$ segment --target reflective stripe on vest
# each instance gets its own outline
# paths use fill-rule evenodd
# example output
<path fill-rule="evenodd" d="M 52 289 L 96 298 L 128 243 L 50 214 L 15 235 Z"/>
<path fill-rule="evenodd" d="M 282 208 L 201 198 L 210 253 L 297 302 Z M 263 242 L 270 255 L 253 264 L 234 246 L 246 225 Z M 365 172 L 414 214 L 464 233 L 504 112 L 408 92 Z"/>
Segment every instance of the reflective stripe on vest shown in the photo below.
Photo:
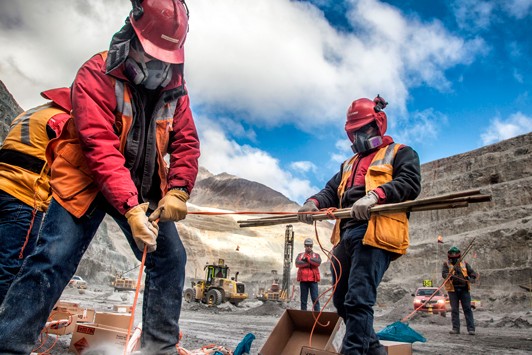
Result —
<path fill-rule="evenodd" d="M 380 149 L 379 150 L 372 160 L 369 167 L 387 164 L 391 167 L 397 151 L 401 144 L 392 143 L 391 144 Z M 352 174 L 354 173 L 353 168 L 359 159 L 359 153 L 342 163 L 342 176 L 341 181 L 338 187 L 337 192 L 339 199 L 339 208 L 343 208 L 341 204 L 343 195 L 348 181 Z M 340 240 L 340 224 L 341 220 L 337 220 L 333 229 L 330 241 L 334 245 L 338 244 Z M 366 192 L 374 189 L 379 186 L 369 189 L 367 175 L 366 176 Z M 374 185 L 371 180 L 369 184 Z"/>
<path fill-rule="evenodd" d="M 386 213 L 379 213 L 371 214 L 367 229 L 363 240 L 363 244 L 386 250 L 400 255 L 405 254 L 409 245 L 409 241 L 408 220 L 406 212 Z M 384 149 L 379 150 L 372 161 L 365 176 L 365 182 L 366 192 L 371 191 L 393 180 L 393 162 L 398 151 L 403 145 L 394 143 L 388 146 Z"/>
<path fill-rule="evenodd" d="M 49 139 L 47 132 L 47 123 L 54 115 L 67 113 L 63 110 L 55 107 L 49 103 L 24 112 L 13 120 L 10 130 L 0 150 L 0 185 L 1 189 L 29 206 L 34 206 L 43 212 L 47 208 L 50 198 L 50 187 L 45 152 Z"/>

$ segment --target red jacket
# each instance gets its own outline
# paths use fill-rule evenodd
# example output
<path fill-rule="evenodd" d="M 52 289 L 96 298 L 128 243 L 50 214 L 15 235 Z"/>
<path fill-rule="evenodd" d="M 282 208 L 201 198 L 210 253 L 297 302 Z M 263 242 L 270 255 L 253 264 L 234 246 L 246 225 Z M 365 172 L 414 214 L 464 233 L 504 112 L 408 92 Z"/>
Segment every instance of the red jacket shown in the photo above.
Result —
<path fill-rule="evenodd" d="M 321 263 L 321 258 L 319 254 L 313 252 L 309 253 L 304 252 L 297 255 L 295 265 L 298 269 L 297 277 L 297 281 L 302 282 L 320 282 L 320 277 L 319 266 Z"/>
<path fill-rule="evenodd" d="M 53 161 L 51 183 L 55 198 L 64 208 L 77 217 L 83 216 L 99 191 L 119 211 L 123 214 L 138 204 L 138 191 L 125 164 L 124 150 L 125 142 L 131 123 L 131 109 L 135 97 L 129 95 L 132 85 L 123 73 L 124 63 L 106 74 L 106 52 L 92 57 L 79 70 L 72 86 L 72 118 L 59 139 L 49 146 L 48 159 Z M 198 169 L 199 142 L 189 103 L 189 97 L 186 93 L 178 97 L 174 107 L 167 105 L 171 110 L 169 119 L 157 116 L 157 126 L 156 137 L 157 149 L 158 173 L 161 183 L 161 197 L 170 187 L 185 186 L 190 193 L 194 185 Z M 164 89 L 160 95 L 184 85 L 183 75 L 176 69 L 171 81 Z M 123 89 L 127 99 L 124 104 L 124 98 L 117 93 L 117 87 Z M 167 152 L 170 156 L 168 167 L 164 159 Z"/>

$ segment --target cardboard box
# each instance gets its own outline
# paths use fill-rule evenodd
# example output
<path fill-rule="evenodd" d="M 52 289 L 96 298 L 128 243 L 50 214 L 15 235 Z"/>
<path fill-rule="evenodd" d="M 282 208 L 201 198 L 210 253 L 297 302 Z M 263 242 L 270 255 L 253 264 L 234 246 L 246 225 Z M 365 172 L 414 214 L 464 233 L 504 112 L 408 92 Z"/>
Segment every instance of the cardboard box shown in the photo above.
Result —
<path fill-rule="evenodd" d="M 313 348 L 307 346 L 303 346 L 301 349 L 300 355 L 339 355 L 339 353 L 330 351 Z"/>
<path fill-rule="evenodd" d="M 77 315 L 77 323 L 93 323 L 94 321 L 95 316 L 96 312 L 94 309 L 79 309 Z"/>
<path fill-rule="evenodd" d="M 107 350 L 111 350 L 110 348 L 116 348 L 116 354 L 122 354 L 126 343 L 127 333 L 127 329 L 116 328 L 100 324 L 81 324 L 77 325 L 74 333 L 73 333 L 69 349 L 71 351 L 78 355 L 87 349 L 100 345 L 105 345 Z"/>
<path fill-rule="evenodd" d="M 338 315 L 332 312 L 323 312 L 318 321 L 325 326 L 316 323 L 312 337 L 312 348 L 308 348 L 310 333 L 314 325 L 315 321 L 312 313 L 319 314 L 315 312 L 288 309 L 283 314 L 259 352 L 259 355 L 283 355 L 306 354 L 315 354 L 311 352 L 303 353 L 302 349 L 305 345 L 310 351 L 325 350 L 334 353 L 335 350 L 332 345 L 332 341 L 339 328 L 341 321 Z M 328 354 L 315 352 L 317 354 Z"/>
<path fill-rule="evenodd" d="M 65 327 L 55 328 L 53 326 L 46 329 L 45 332 L 49 334 L 64 335 L 73 333 L 77 323 L 77 316 L 69 312 L 57 311 L 52 311 L 47 321 L 62 320 L 69 320 L 70 324 Z"/>
<path fill-rule="evenodd" d="M 132 313 L 132 310 L 133 306 L 131 305 L 113 305 L 113 310 L 114 312 L 123 313 Z"/>
<path fill-rule="evenodd" d="M 97 312 L 94 319 L 94 323 L 100 324 L 117 328 L 126 329 L 126 331 L 129 327 L 129 325 L 131 314 L 127 313 L 123 313 L 101 312 Z"/>
<path fill-rule="evenodd" d="M 410 343 L 391 341 L 384 340 L 380 340 L 380 343 L 384 346 L 387 351 L 388 355 L 411 355 L 412 353 L 412 344 Z"/>

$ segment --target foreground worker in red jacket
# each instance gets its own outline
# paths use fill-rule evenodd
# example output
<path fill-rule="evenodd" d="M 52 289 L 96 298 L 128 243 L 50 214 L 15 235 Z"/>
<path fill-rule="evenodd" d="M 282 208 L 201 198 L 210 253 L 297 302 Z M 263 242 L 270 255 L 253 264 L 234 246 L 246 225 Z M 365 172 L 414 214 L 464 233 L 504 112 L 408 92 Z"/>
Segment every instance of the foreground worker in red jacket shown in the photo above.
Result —
<path fill-rule="evenodd" d="M 59 138 L 49 144 L 47 152 L 51 161 L 51 182 L 53 196 L 35 252 L 29 256 L 11 287 L 0 310 L 0 354 L 26 354 L 30 352 L 51 310 L 76 270 L 80 260 L 106 214 L 110 215 L 119 225 L 139 259 L 145 246 L 148 251 L 143 306 L 143 329 L 141 341 L 144 354 L 175 354 L 179 335 L 179 320 L 185 272 L 186 254 L 174 223 L 186 217 L 186 202 L 195 182 L 198 166 L 199 144 L 183 76 L 184 51 L 183 47 L 188 29 L 188 12 L 182 0 L 146 0 L 134 2 L 134 7 L 124 26 L 112 39 L 109 51 L 95 55 L 80 68 L 72 86 L 72 119 L 68 122 Z M 164 158 L 167 153 L 169 157 L 169 167 Z M 147 212 L 155 209 L 149 220 Z"/>
<path fill-rule="evenodd" d="M 395 143 L 390 136 L 385 136 L 387 125 L 387 117 L 383 110 L 387 104 L 383 98 L 378 96 L 373 100 L 362 98 L 354 101 L 348 109 L 345 130 L 353 145 L 354 156 L 343 163 L 339 172 L 329 180 L 324 189 L 307 200 L 299 212 L 308 212 L 299 216 L 300 221 L 312 223 L 311 213 L 323 208 L 351 208 L 351 217 L 337 222 L 331 241 L 334 246 L 331 266 L 334 283 L 338 283 L 333 298 L 333 302 L 339 315 L 343 318 L 346 325 L 346 333 L 343 341 L 341 353 L 346 355 L 361 354 L 386 354 L 384 347 L 380 344 L 373 328 L 373 306 L 376 300 L 378 286 L 391 261 L 405 253 L 409 244 L 407 215 L 403 212 L 380 214 L 370 214 L 369 209 L 377 204 L 394 203 L 415 199 L 420 194 L 420 165 L 417 153 L 410 147 Z"/>
<path fill-rule="evenodd" d="M 319 267 L 321 263 L 321 256 L 313 251 L 313 242 L 311 238 L 306 238 L 304 242 L 305 251 L 299 254 L 296 259 L 295 265 L 298 269 L 297 275 L 297 279 L 300 283 L 300 294 L 301 310 L 307 310 L 308 295 L 310 291 L 312 301 L 314 305 L 314 311 L 319 311 L 320 309 L 318 284 L 320 280 L 320 276 Z"/>
<path fill-rule="evenodd" d="M 0 305 L 10 286 L 21 267 L 24 260 L 34 249 L 43 218 L 51 199 L 51 194 L 49 180 L 49 167 L 46 162 L 45 153 L 48 142 L 53 138 L 60 134 L 62 127 L 70 117 L 71 104 L 70 99 L 70 91 L 67 87 L 44 91 L 40 95 L 51 101 L 43 105 L 31 109 L 22 113 L 13 120 L 10 130 L 0 149 Z"/>

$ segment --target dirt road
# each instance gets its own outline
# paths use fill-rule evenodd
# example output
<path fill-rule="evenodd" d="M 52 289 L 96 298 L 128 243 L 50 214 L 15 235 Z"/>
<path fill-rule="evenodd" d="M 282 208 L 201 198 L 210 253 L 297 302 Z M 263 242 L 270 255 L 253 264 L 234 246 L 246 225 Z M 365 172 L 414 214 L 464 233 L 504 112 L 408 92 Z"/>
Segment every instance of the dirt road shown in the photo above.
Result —
<path fill-rule="evenodd" d="M 498 313 L 491 310 L 478 310 L 474 312 L 477 326 L 477 334 L 473 336 L 466 334 L 450 335 L 450 316 L 444 317 L 437 315 L 420 314 L 410 319 L 409 325 L 428 340 L 424 343 L 413 343 L 414 354 L 532 354 L 532 311 L 525 311 L 506 313 Z M 245 301 L 238 308 L 226 303 L 218 307 L 209 307 L 199 304 L 183 304 L 180 323 L 183 334 L 182 346 L 190 351 L 212 343 L 234 349 L 247 333 L 253 333 L 256 337 L 251 348 L 252 354 L 257 354 L 273 329 L 284 310 L 279 304 L 263 303 L 259 301 Z M 67 289 L 62 298 L 81 302 L 82 306 L 92 307 L 105 312 L 113 304 L 122 304 L 130 302 L 131 295 L 126 293 L 98 292 L 88 292 L 81 294 Z M 404 310 L 398 309 L 387 310 L 376 309 L 375 327 L 377 331 L 405 315 Z M 54 355 L 67 355 L 71 335 L 60 336 L 60 338 L 49 352 Z M 140 311 L 142 307 L 141 302 L 137 308 L 136 319 L 140 320 Z M 297 302 L 292 302 L 289 307 L 297 309 Z"/>

